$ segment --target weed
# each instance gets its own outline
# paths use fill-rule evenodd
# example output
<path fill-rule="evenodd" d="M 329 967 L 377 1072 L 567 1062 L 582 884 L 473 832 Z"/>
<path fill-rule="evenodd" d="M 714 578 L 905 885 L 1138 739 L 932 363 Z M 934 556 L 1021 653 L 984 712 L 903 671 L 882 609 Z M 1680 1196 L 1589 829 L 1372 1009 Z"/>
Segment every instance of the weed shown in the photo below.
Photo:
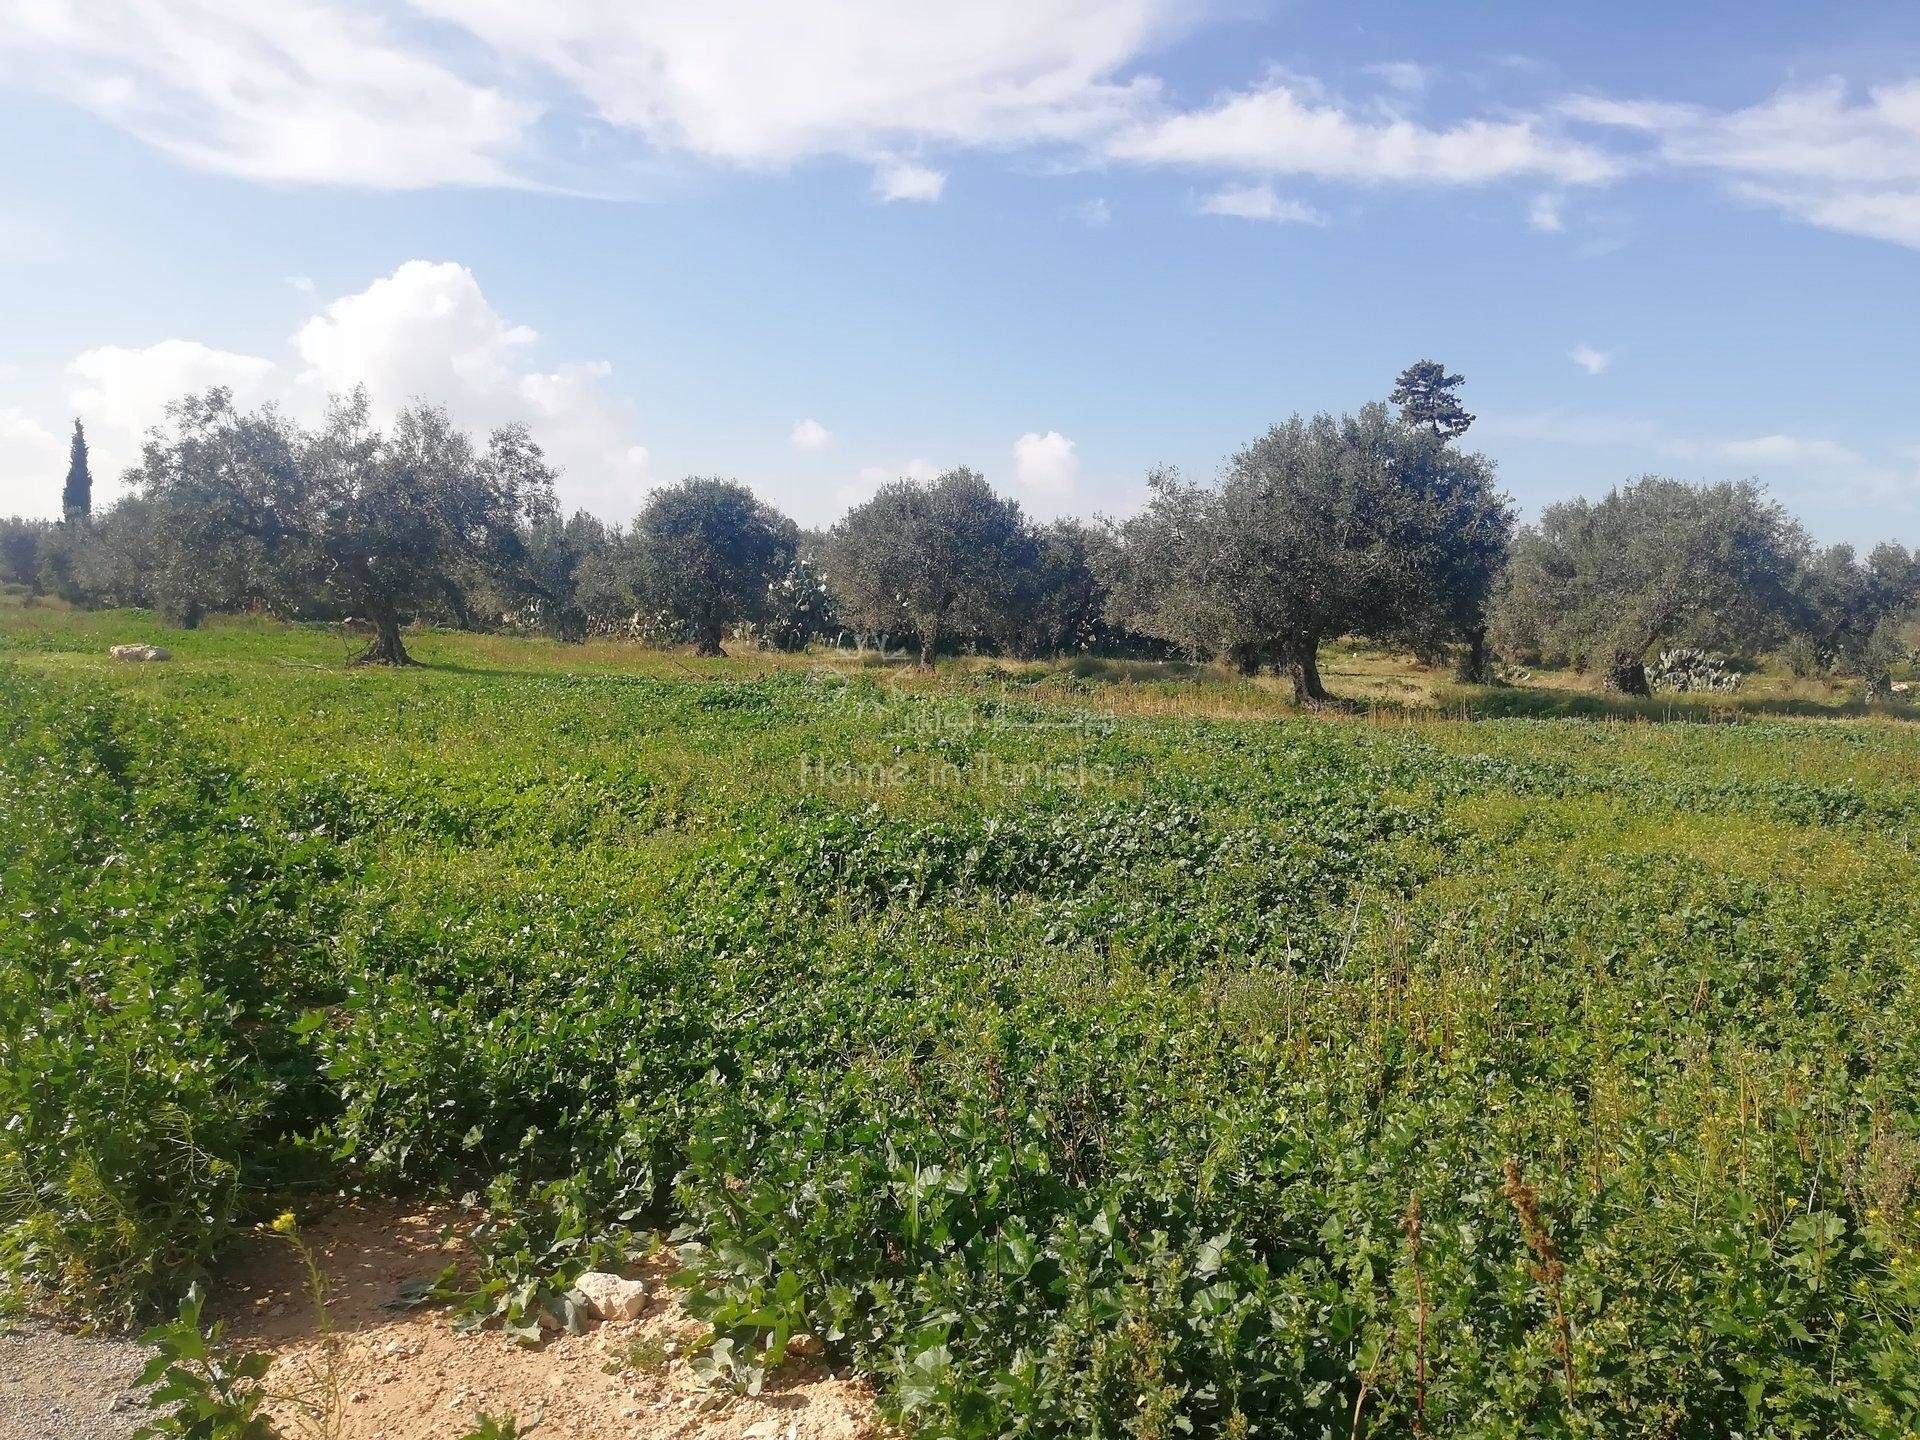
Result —
<path fill-rule="evenodd" d="M 277 1440 L 278 1433 L 261 1412 L 268 1398 L 262 1382 L 272 1358 L 262 1352 L 229 1357 L 222 1353 L 223 1325 L 202 1329 L 203 1293 L 196 1286 L 188 1290 L 173 1321 L 148 1329 L 141 1340 L 157 1350 L 136 1381 L 141 1388 L 151 1387 L 146 1403 L 156 1417 L 135 1433 L 134 1440 Z"/>

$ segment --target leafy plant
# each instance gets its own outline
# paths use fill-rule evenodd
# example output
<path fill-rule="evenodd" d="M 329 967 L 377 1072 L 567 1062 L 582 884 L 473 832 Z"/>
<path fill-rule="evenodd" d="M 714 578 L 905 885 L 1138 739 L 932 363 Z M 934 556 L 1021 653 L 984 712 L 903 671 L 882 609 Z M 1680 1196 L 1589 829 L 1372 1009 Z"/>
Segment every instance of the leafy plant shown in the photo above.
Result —
<path fill-rule="evenodd" d="M 148 1330 L 141 1341 L 158 1349 L 141 1373 L 137 1385 L 152 1388 L 145 1403 L 157 1416 L 135 1433 L 134 1440 L 277 1440 L 277 1433 L 261 1411 L 268 1397 L 262 1383 L 272 1358 L 262 1352 L 231 1357 L 221 1354 L 223 1324 L 202 1329 L 203 1293 L 195 1286 L 184 1296 L 176 1319 Z"/>
<path fill-rule="evenodd" d="M 628 1230 L 600 1222 L 580 1183 L 563 1181 L 544 1186 L 528 1197 L 519 1197 L 511 1181 L 503 1178 L 492 1187 L 486 1216 L 467 1233 L 466 1241 L 478 1264 L 465 1273 L 457 1261 L 442 1271 L 427 1292 L 432 1298 L 452 1303 L 454 1328 L 468 1331 L 498 1322 L 505 1333 L 523 1345 L 539 1345 L 549 1331 L 582 1332 L 588 1317 L 581 1297 L 572 1288 L 572 1281 L 585 1271 L 612 1268 L 624 1262 L 636 1242 Z"/>
<path fill-rule="evenodd" d="M 518 1440 L 526 1433 L 511 1414 L 498 1417 L 483 1411 L 476 1419 L 476 1423 L 461 1436 L 459 1440 Z"/>
<path fill-rule="evenodd" d="M 1920 731 L 1888 719 L 1853 726 L 1775 718 L 1729 703 L 1739 723 L 1590 725 L 1564 719 L 1319 721 L 1278 718 L 1256 688 L 1185 671 L 875 685 L 863 666 L 828 685 L 764 654 L 700 675 L 667 658 L 488 637 L 418 636 L 426 668 L 342 676 L 326 631 L 219 619 L 179 643 L 184 664 L 162 678 L 107 670 L 100 649 L 147 633 L 145 616 L 0 616 L 0 1092 L 17 1124 L 0 1131 L 0 1259 L 15 1282 L 53 1285 L 111 1315 L 138 1294 L 175 1295 L 265 1194 L 312 1184 L 487 1197 L 471 1267 L 441 1281 L 468 1323 L 564 1327 L 575 1275 L 628 1260 L 640 1233 L 673 1231 L 703 1339 L 685 1347 L 718 1390 L 748 1390 L 817 1345 L 925 1436 L 1506 1434 L 1910 1436 L 1920 1424 L 1920 1054 L 1909 1017 L 1920 1003 Z"/>

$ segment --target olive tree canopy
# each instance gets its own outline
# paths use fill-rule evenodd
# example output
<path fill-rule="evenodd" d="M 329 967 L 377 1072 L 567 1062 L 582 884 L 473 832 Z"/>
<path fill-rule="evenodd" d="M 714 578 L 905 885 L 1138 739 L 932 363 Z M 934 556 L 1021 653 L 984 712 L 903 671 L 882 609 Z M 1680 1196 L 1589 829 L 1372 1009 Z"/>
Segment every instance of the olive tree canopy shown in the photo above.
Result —
<path fill-rule="evenodd" d="M 1807 545 L 1801 529 L 1751 481 L 1694 484 L 1650 474 L 1614 490 L 1597 503 L 1579 498 L 1547 507 L 1538 523 L 1519 535 L 1495 610 L 1502 648 L 1558 657 L 1598 672 L 1609 687 L 1631 695 L 1649 694 L 1644 662 L 1653 646 L 1681 642 L 1753 649 L 1793 610 L 1796 578 Z"/>
<path fill-rule="evenodd" d="M 417 405 L 401 411 L 384 434 L 373 425 L 365 391 L 334 399 L 321 426 L 310 433 L 270 406 L 242 415 L 226 390 L 217 388 L 170 406 L 171 432 L 154 432 L 130 481 L 154 505 L 164 565 L 171 571 L 226 577 L 222 588 L 323 596 L 340 608 L 371 621 L 375 634 L 360 663 L 409 664 L 399 627 L 445 597 L 448 578 L 466 568 L 505 582 L 525 580 L 525 533 L 553 512 L 553 472 L 523 426 L 497 428 L 482 451 L 437 407 Z M 231 604 L 231 592 L 207 597 Z"/>
<path fill-rule="evenodd" d="M 716 478 L 690 477 L 652 493 L 631 529 L 638 560 L 638 588 L 642 604 L 683 625 L 700 655 L 723 655 L 721 640 L 729 624 L 760 621 L 766 613 L 770 588 L 786 573 L 798 546 L 798 530 L 792 521 L 758 500 L 744 484 Z"/>
<path fill-rule="evenodd" d="M 1398 421 L 1377 403 L 1352 416 L 1297 418 L 1276 426 L 1232 458 L 1218 486 L 1195 486 L 1163 473 L 1152 478 L 1153 497 L 1145 511 L 1118 529 L 1121 546 L 1111 586 L 1115 620 L 1135 630 L 1233 660 L 1245 671 L 1267 662 L 1291 675 L 1297 701 L 1313 704 L 1328 699 L 1316 663 L 1322 641 L 1347 633 L 1399 639 L 1457 628 L 1489 591 L 1511 521 L 1508 503 L 1496 489 L 1489 461 L 1451 449 L 1439 434 Z"/>
<path fill-rule="evenodd" d="M 830 532 L 825 549 L 826 574 L 842 619 L 869 634 L 911 634 L 917 643 L 920 665 L 930 667 L 940 646 L 963 634 L 994 635 L 1002 631 L 1033 541 L 1018 503 L 996 494 L 980 473 L 961 467 L 926 483 L 906 478 L 883 486 L 873 498 L 849 511 Z"/>

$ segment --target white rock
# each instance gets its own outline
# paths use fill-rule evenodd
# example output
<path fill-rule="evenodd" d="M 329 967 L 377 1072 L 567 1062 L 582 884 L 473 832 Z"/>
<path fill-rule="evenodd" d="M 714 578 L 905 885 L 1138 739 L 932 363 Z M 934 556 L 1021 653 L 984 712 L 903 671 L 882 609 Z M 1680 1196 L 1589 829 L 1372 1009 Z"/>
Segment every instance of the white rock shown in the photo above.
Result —
<path fill-rule="evenodd" d="M 172 659 L 170 652 L 162 647 L 149 644 L 123 644 L 110 647 L 109 655 L 116 660 L 142 662 L 164 661 Z"/>
<path fill-rule="evenodd" d="M 644 1311 L 648 1301 L 648 1289 L 643 1281 L 626 1279 L 610 1272 L 588 1272 L 578 1276 L 573 1288 L 589 1311 L 603 1321 L 637 1319 Z"/>

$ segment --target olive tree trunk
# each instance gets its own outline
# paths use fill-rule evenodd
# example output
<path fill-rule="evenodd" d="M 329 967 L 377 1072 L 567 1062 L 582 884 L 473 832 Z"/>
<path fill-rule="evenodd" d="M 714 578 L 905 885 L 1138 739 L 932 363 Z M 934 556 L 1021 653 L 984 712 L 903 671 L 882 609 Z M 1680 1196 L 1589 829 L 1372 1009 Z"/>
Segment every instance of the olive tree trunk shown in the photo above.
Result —
<path fill-rule="evenodd" d="M 1651 695 L 1643 655 L 1632 652 L 1616 652 L 1609 661 L 1603 676 L 1603 688 L 1628 696 L 1647 697 Z"/>
<path fill-rule="evenodd" d="M 404 666 L 415 663 L 403 645 L 398 618 L 392 615 L 374 616 L 375 634 L 368 646 L 353 662 L 357 665 L 378 664 Z"/>
<path fill-rule="evenodd" d="M 1458 659 L 1455 670 L 1455 678 L 1463 682 L 1482 685 L 1492 683 L 1491 660 L 1487 644 L 1486 626 L 1475 626 L 1469 632 L 1467 646 Z"/>
<path fill-rule="evenodd" d="M 1323 685 L 1317 663 L 1318 636 L 1299 635 L 1288 638 L 1283 647 L 1282 656 L 1293 687 L 1293 698 L 1297 705 L 1317 706 L 1331 699 Z"/>

